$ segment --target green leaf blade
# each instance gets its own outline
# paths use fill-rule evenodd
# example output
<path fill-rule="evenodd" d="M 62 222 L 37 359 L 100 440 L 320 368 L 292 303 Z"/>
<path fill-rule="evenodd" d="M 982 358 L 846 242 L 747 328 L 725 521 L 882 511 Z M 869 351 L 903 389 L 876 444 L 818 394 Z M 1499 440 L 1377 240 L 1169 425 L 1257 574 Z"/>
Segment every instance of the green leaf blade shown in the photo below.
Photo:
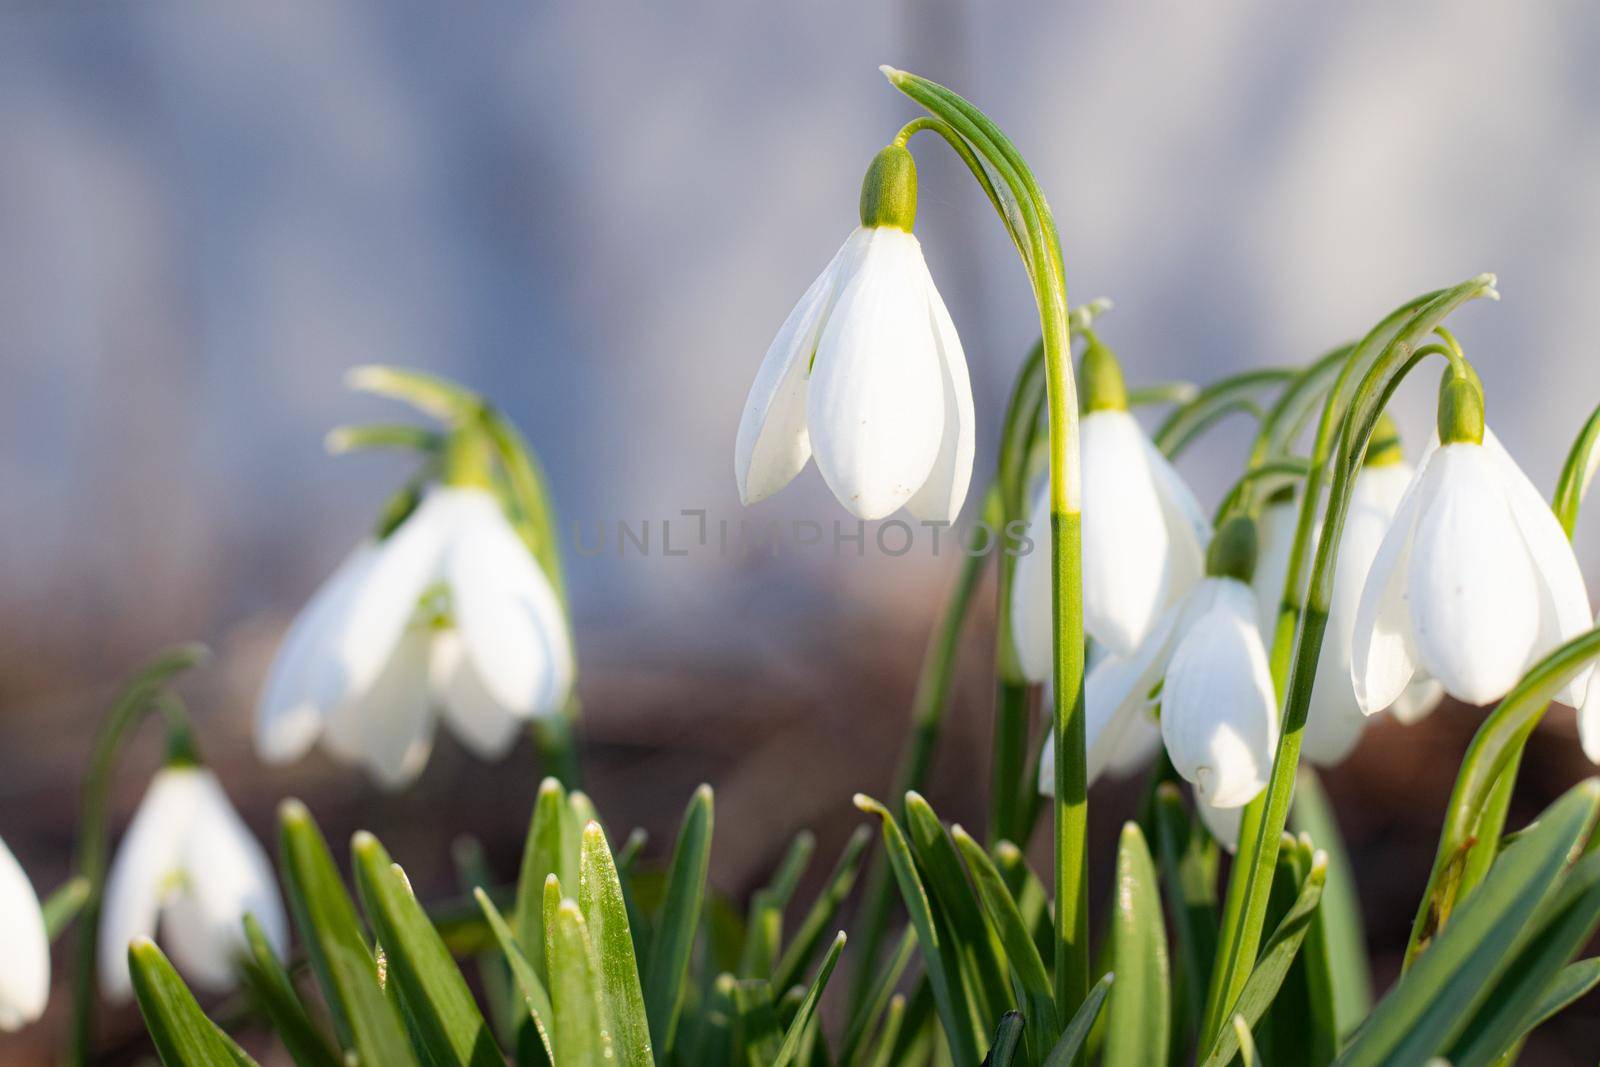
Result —
<path fill-rule="evenodd" d="M 705 896 L 714 819 L 712 790 L 703 784 L 695 793 L 684 815 L 668 875 L 668 884 L 660 921 L 653 940 L 643 990 L 650 1027 L 651 1042 L 657 1056 L 666 1061 L 673 1048 L 684 985 Z"/>
<path fill-rule="evenodd" d="M 558 1067 L 604 1067 L 613 1056 L 595 953 L 580 908 L 575 901 L 564 899 L 555 907 L 546 937 L 553 1017 L 551 1037 Z"/>
<path fill-rule="evenodd" d="M 543 1049 L 546 1062 L 553 1063 L 549 1027 L 553 1018 L 552 1007 L 547 990 L 503 917 L 486 892 L 480 887 L 474 895 L 505 957 L 522 996 L 538 1043 Z"/>
<path fill-rule="evenodd" d="M 1170 981 L 1165 929 L 1159 888 L 1154 863 L 1137 823 L 1129 821 L 1123 828 L 1118 848 L 1111 948 L 1112 971 L 1118 978 L 1110 997 L 1103 1064 L 1107 1067 L 1145 1067 L 1166 1062 L 1170 1030 Z"/>
<path fill-rule="evenodd" d="M 249 955 L 242 968 L 244 982 L 256 1004 L 269 1020 L 297 1067 L 341 1067 L 340 1059 L 311 1018 L 295 989 L 291 978 L 271 946 L 255 917 L 247 913 L 244 922 Z"/>
<path fill-rule="evenodd" d="M 129 969 L 139 1008 L 165 1067 L 218 1067 L 229 1064 L 239 1067 L 254 1067 L 255 1062 L 209 1020 L 163 953 L 146 937 L 131 942 L 128 952 Z"/>
<path fill-rule="evenodd" d="M 1510 962 L 1512 953 L 1523 939 L 1536 909 L 1552 892 L 1558 874 L 1587 835 L 1600 804 L 1600 780 L 1590 779 L 1569 790 L 1508 846 L 1478 889 L 1456 910 L 1450 922 L 1376 1008 L 1337 1062 L 1343 1067 L 1365 1067 L 1394 1062 L 1421 1062 L 1444 1049 L 1467 1025 L 1472 1014 Z"/>
<path fill-rule="evenodd" d="M 356 834 L 352 842 L 352 859 L 361 900 L 372 927 L 386 954 L 389 984 L 397 990 L 421 1042 L 435 1063 L 475 1067 L 498 1067 L 504 1061 L 491 1032 L 453 958 L 403 876 L 377 839 L 364 831 Z"/>
<path fill-rule="evenodd" d="M 972 1013 L 959 970 L 960 962 L 952 947 L 942 943 L 931 904 L 918 871 L 909 845 L 888 809 L 872 798 L 859 794 L 855 798 L 856 807 L 879 818 L 886 854 L 920 944 L 934 997 L 955 1060 L 959 1063 L 977 1063 L 980 1058 L 977 1040 L 972 1028 Z"/>
<path fill-rule="evenodd" d="M 599 822 L 590 821 L 583 831 L 578 900 L 599 960 L 601 988 L 613 1027 L 613 1049 L 621 1067 L 653 1067 L 653 1059 L 649 1025 L 620 881 L 608 843 Z"/>
<path fill-rule="evenodd" d="M 376 961 L 358 923 L 355 908 L 343 886 L 323 836 L 305 807 L 296 801 L 286 801 L 280 808 L 280 857 L 288 903 L 314 971 L 326 997 L 343 1045 L 354 1050 L 365 1063 L 408 1067 L 417 1063 L 398 1012 L 379 984 Z"/>
<path fill-rule="evenodd" d="M 827 953 L 816 977 L 811 984 L 788 1029 L 777 1057 L 771 1067 L 789 1067 L 797 1061 L 803 1039 L 815 1014 L 823 992 L 843 951 L 847 936 L 841 931 L 837 935 Z"/>

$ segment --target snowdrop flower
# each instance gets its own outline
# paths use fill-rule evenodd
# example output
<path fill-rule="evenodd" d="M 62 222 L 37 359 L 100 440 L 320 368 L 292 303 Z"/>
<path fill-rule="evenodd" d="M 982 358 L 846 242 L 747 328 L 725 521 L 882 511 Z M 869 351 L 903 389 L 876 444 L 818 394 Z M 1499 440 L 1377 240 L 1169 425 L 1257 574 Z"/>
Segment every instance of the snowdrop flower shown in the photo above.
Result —
<path fill-rule="evenodd" d="M 287 949 L 287 924 L 273 870 L 264 852 L 236 812 L 210 769 L 178 758 L 156 774 L 117 851 L 108 875 L 100 920 L 98 965 L 102 992 L 112 1002 L 126 1001 L 133 993 L 126 955 L 129 943 L 137 938 L 158 939 L 187 981 L 207 992 L 223 992 L 236 986 L 236 960 L 248 949 L 242 924 L 245 914 L 253 914 L 273 948 L 281 957 Z"/>
<path fill-rule="evenodd" d="M 1356 613 L 1351 667 L 1356 699 L 1369 715 L 1396 701 L 1415 676 L 1435 678 L 1449 694 L 1469 703 L 1483 705 L 1503 697 L 1535 660 L 1563 642 L 1589 629 L 1593 619 L 1574 553 L 1551 509 L 1512 459 L 1484 427 L 1481 391 L 1467 377 L 1448 377 L 1441 392 L 1438 420 L 1440 446 L 1428 455 L 1406 489 L 1375 558 Z M 1563 703 L 1582 705 L 1590 671 L 1583 672 L 1561 693 Z"/>
<path fill-rule="evenodd" d="M 1085 684 L 1087 768 L 1090 783 L 1138 742 L 1139 717 L 1147 715 L 1155 690 L 1160 687 L 1159 733 L 1175 769 L 1195 787 L 1197 802 L 1224 809 L 1240 807 L 1255 797 L 1267 783 L 1278 737 L 1277 707 L 1265 649 L 1257 626 L 1255 602 L 1249 584 L 1255 556 L 1254 521 L 1241 515 L 1229 521 L 1210 545 L 1205 576 L 1184 598 L 1165 613 L 1131 657 L 1108 655 L 1089 672 Z M 1047 792 L 1054 778 L 1040 781 Z"/>
<path fill-rule="evenodd" d="M 968 490 L 974 453 L 974 413 L 967 367 L 960 341 L 913 234 L 917 188 L 914 161 L 903 145 L 892 145 L 878 154 L 863 181 L 859 226 L 802 297 L 771 343 L 750 391 L 737 436 L 735 471 L 742 503 L 753 504 L 781 490 L 814 457 L 825 482 L 844 507 L 863 520 L 881 518 L 904 506 L 916 519 L 933 522 L 955 521 Z"/>
<path fill-rule="evenodd" d="M 431 487 L 411 514 L 383 540 L 364 543 L 344 562 L 296 618 L 272 666 L 256 712 L 257 751 L 270 763 L 298 759 L 319 737 L 338 759 L 365 766 L 383 786 L 397 789 L 413 780 L 427 761 L 439 714 L 471 751 L 488 760 L 505 754 L 520 726 L 531 717 L 559 713 L 567 699 L 575 670 L 564 608 L 544 572 L 511 525 L 488 482 L 475 433 L 458 431 L 453 449 L 459 449 L 444 484 Z"/>
<path fill-rule="evenodd" d="M 14 1031 L 38 1019 L 45 1009 L 50 986 L 50 948 L 39 901 L 30 881 L 4 842 L 0 840 L 0 1031 Z"/>
<path fill-rule="evenodd" d="M 1080 369 L 1087 413 L 1081 418 L 1083 603 L 1085 630 L 1116 657 L 1131 657 L 1159 617 L 1202 578 L 1210 525 L 1190 490 L 1128 412 L 1121 373 L 1111 353 L 1091 336 Z M 1031 681 L 1041 681 L 1050 673 L 1052 640 L 1048 486 L 1043 486 L 1034 499 L 1028 527 L 1036 549 L 1017 560 L 1012 597 L 1012 633 L 1021 669 Z"/>

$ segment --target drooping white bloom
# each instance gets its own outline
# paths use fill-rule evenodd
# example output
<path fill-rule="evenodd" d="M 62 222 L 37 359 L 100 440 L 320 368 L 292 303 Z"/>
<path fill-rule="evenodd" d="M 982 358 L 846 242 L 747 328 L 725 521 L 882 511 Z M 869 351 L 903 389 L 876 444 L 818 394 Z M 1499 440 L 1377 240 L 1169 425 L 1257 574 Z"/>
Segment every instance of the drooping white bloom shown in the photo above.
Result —
<path fill-rule="evenodd" d="M 44 1013 L 50 988 L 50 949 L 39 900 L 29 879 L 4 842 L 0 840 L 0 1031 L 14 1031 L 38 1019 Z"/>
<path fill-rule="evenodd" d="M 570 638 L 563 608 L 547 577 L 509 523 L 496 496 L 485 488 L 433 486 L 412 514 L 384 540 L 360 545 L 304 608 L 287 635 L 270 672 L 256 711 L 257 751 L 271 763 L 300 758 L 320 736 L 335 757 L 364 766 L 384 785 L 395 789 L 411 781 L 426 763 L 439 714 L 470 749 L 484 758 L 499 758 L 513 742 L 520 724 L 535 716 L 558 713 L 568 697 L 574 670 Z"/>
<path fill-rule="evenodd" d="M 1219 808 L 1237 807 L 1249 802 L 1266 785 L 1278 737 L 1277 709 L 1267 656 L 1256 620 L 1255 601 L 1248 586 L 1235 578 L 1207 578 L 1200 589 L 1211 589 L 1211 601 L 1176 642 L 1165 675 L 1162 695 L 1161 730 L 1168 754 L 1179 773 L 1194 784 L 1198 800 Z"/>
<path fill-rule="evenodd" d="M 1088 780 L 1091 784 L 1103 772 L 1144 748 L 1142 739 L 1158 684 L 1160 708 L 1159 735 L 1177 771 L 1195 786 L 1197 799 L 1217 808 L 1235 808 L 1249 802 L 1266 784 L 1278 740 L 1277 712 L 1266 654 L 1257 626 L 1253 594 L 1245 583 L 1233 577 L 1207 577 L 1162 617 L 1131 658 L 1108 655 L 1097 663 L 1085 679 L 1085 718 Z M 1041 775 L 1040 790 L 1053 791 L 1053 750 L 1047 749 Z"/>
<path fill-rule="evenodd" d="M 1162 612 L 1186 593 L 1202 577 L 1210 524 L 1182 479 L 1126 410 L 1100 410 L 1085 415 L 1080 422 L 1084 622 L 1087 633 L 1115 656 L 1131 657 Z M 1049 494 L 1045 485 L 1034 498 L 1027 532 L 1034 549 L 1017 560 L 1012 595 L 1012 633 L 1022 671 L 1032 681 L 1043 681 L 1051 671 L 1051 574 Z"/>
<path fill-rule="evenodd" d="M 1437 679 L 1447 693 L 1471 704 L 1487 704 L 1503 696 L 1538 657 L 1590 628 L 1592 617 L 1575 555 L 1549 505 L 1486 428 L 1481 445 L 1467 441 L 1448 442 L 1428 454 L 1407 488 L 1375 558 L 1356 613 L 1351 674 L 1360 707 L 1370 715 L 1394 702 L 1417 675 Z M 1589 678 L 1586 670 L 1567 687 L 1559 699 L 1576 706 L 1582 703 Z"/>
<path fill-rule="evenodd" d="M 247 913 L 255 917 L 272 948 L 281 956 L 287 948 L 287 926 L 274 872 L 264 852 L 238 815 L 211 771 L 197 765 L 167 766 L 155 776 L 119 846 L 109 872 L 100 921 L 98 965 L 102 992 L 111 1001 L 125 1001 L 133 993 L 126 957 L 129 942 L 142 936 L 158 940 L 185 978 L 201 990 L 220 992 L 236 986 L 236 960 L 247 948 L 242 922 Z"/>
<path fill-rule="evenodd" d="M 791 312 L 768 349 L 750 391 L 738 432 L 734 467 L 742 503 L 753 504 L 781 490 L 814 458 L 823 478 L 843 506 L 861 519 L 882 518 L 903 506 L 918 520 L 954 522 L 967 494 L 974 454 L 974 412 L 966 361 L 955 327 L 930 275 L 916 236 L 893 224 L 857 227 Z"/>

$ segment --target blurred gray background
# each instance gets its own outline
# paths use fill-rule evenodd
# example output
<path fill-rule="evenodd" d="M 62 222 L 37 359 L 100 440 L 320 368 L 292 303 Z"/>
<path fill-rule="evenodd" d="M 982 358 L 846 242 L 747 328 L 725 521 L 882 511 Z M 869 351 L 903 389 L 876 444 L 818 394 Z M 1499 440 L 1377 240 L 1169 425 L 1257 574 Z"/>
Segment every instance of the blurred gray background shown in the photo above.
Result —
<path fill-rule="evenodd" d="M 731 449 L 744 397 L 763 350 L 797 297 L 854 225 L 858 182 L 871 154 L 916 112 L 877 73 L 878 63 L 906 67 L 945 82 L 981 104 L 1030 159 L 1056 210 L 1074 302 L 1103 294 L 1117 300 L 1101 331 L 1134 380 L 1205 379 L 1255 365 L 1301 362 L 1360 332 L 1412 294 L 1494 270 L 1505 298 L 1453 320 L 1489 391 L 1489 420 L 1543 490 L 1600 393 L 1600 9 L 1580 4 L 977 4 L 951 2 L 623 5 L 532 2 L 447 5 L 10 2 L 0 11 L 0 831 L 46 887 L 66 869 L 65 842 L 83 755 L 109 686 L 159 644 L 203 637 L 222 654 L 201 701 L 202 731 L 232 761 L 263 826 L 273 798 L 332 773 L 316 756 L 309 767 L 264 776 L 245 743 L 252 696 L 281 627 L 366 527 L 406 466 L 394 456 L 330 459 L 322 435 L 342 423 L 397 410 L 340 386 L 345 369 L 378 360 L 443 372 L 488 393 L 515 418 L 542 454 L 563 519 L 605 525 L 704 508 L 712 521 L 739 522 Z M 773 792 L 773 775 L 838 771 L 825 788 L 766 812 L 763 828 L 837 811 L 860 774 L 887 778 L 923 633 L 954 561 L 913 556 L 568 557 L 592 739 L 598 758 L 705 743 L 716 735 L 720 764 L 663 761 L 629 787 L 596 782 L 595 793 L 648 813 L 674 810 L 697 777 L 744 780 L 753 798 Z M 917 230 L 964 341 L 979 409 L 981 479 L 1021 354 L 1037 334 L 1025 280 L 988 207 L 961 167 L 934 141 L 916 141 L 923 182 Z M 1248 428 L 1233 424 L 1196 449 L 1183 465 L 1203 498 L 1230 482 Z M 745 518 L 842 517 L 814 470 Z M 987 704 L 981 640 L 975 646 L 968 731 L 979 749 Z M 1427 430 L 1431 379 L 1401 400 L 1413 445 Z M 447 750 L 427 779 L 437 788 L 474 772 Z M 688 667 L 723 690 L 671 700 Z M 791 765 L 796 737 L 822 735 L 811 772 Z M 818 680 L 844 660 L 878 689 Z M 1580 558 L 1600 566 L 1598 524 L 1579 530 Z M 969 778 L 951 803 L 982 804 Z M 369 790 L 350 811 L 381 818 Z"/>

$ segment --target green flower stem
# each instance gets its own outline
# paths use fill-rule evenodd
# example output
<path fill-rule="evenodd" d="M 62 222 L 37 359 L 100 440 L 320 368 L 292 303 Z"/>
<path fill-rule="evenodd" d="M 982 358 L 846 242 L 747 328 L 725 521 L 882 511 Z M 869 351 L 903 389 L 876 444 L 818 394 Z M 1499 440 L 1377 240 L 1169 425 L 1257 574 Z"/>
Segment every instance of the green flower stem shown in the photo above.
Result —
<path fill-rule="evenodd" d="M 1600 465 L 1600 407 L 1597 407 L 1583 426 L 1564 464 L 1553 499 L 1552 507 L 1570 540 L 1574 532 L 1582 500 Z"/>
<path fill-rule="evenodd" d="M 1447 922 L 1456 904 L 1464 895 L 1461 884 L 1468 849 L 1476 835 L 1488 832 L 1483 823 L 1503 782 L 1511 778 L 1526 741 L 1557 692 L 1600 654 L 1600 629 L 1594 629 L 1566 643 L 1538 662 L 1485 719 L 1465 754 L 1447 808 L 1432 871 L 1408 941 L 1405 962 L 1409 965 Z"/>
<path fill-rule="evenodd" d="M 1226 517 L 1237 513 L 1255 515 L 1258 511 L 1255 501 L 1259 493 L 1275 489 L 1286 482 L 1300 481 L 1309 474 L 1309 463 L 1303 458 L 1286 456 L 1249 466 L 1224 496 L 1219 504 L 1214 525 L 1219 527 Z"/>
<path fill-rule="evenodd" d="M 109 856 L 107 794 L 123 744 L 148 713 L 162 709 L 161 699 L 166 685 L 178 675 L 203 662 L 210 655 L 201 644 L 185 644 L 163 651 L 129 681 L 102 723 L 94 745 L 84 789 L 77 844 L 76 874 L 87 883 L 75 941 L 75 969 L 73 975 L 73 1004 L 67 1063 L 80 1067 L 88 1064 L 92 1044 L 99 923 Z"/>
<path fill-rule="evenodd" d="M 1352 350 L 1325 403 L 1300 514 L 1274 649 L 1274 679 L 1285 696 L 1279 740 L 1268 787 L 1244 810 L 1240 848 L 1226 898 L 1216 966 L 1208 998 L 1203 1040 L 1214 1038 L 1247 979 L 1261 943 L 1278 843 L 1286 823 L 1315 673 L 1326 626 L 1339 545 L 1354 479 L 1380 415 L 1399 383 L 1422 357 L 1415 350 L 1449 313 L 1469 299 L 1495 295 L 1492 276 L 1484 275 L 1416 300 L 1385 318 Z M 1328 498 L 1308 579 L 1302 588 L 1298 575 L 1311 541 L 1323 473 L 1331 473 Z M 1279 683 L 1282 658 L 1289 656 L 1286 684 Z M 1291 610 L 1304 588 L 1304 610 Z"/>
<path fill-rule="evenodd" d="M 1130 388 L 1127 394 L 1127 402 L 1130 409 L 1154 406 L 1180 406 L 1191 402 L 1199 395 L 1200 387 L 1189 381 L 1167 381 Z"/>
<path fill-rule="evenodd" d="M 1083 695 L 1084 643 L 1082 601 L 1078 403 L 1071 365 L 1069 320 L 1062 251 L 1051 211 L 1029 168 L 1012 143 L 989 118 L 965 99 L 936 83 L 886 67 L 884 73 L 895 87 L 945 122 L 991 166 L 1013 198 L 1024 241 L 1019 244 L 1039 311 L 1044 356 L 1048 417 L 1050 500 L 1052 535 L 1052 592 L 1054 704 L 1052 720 L 1056 738 L 1055 851 L 1055 983 L 1057 1002 L 1064 1014 L 1080 1004 L 1088 992 L 1087 793 Z M 1001 214 L 1009 233 L 1018 233 L 1017 221 L 1008 210 Z"/>
<path fill-rule="evenodd" d="M 902 148 L 916 132 L 927 131 L 938 134 L 966 165 L 1001 219 L 1019 253 L 1026 258 L 1028 254 L 1026 245 L 991 178 L 989 172 L 970 146 L 948 123 L 932 115 L 919 117 L 904 125 L 891 143 Z"/>
<path fill-rule="evenodd" d="M 1266 414 L 1251 453 L 1249 462 L 1252 466 L 1290 451 L 1304 430 L 1308 420 L 1319 408 L 1345 365 L 1354 346 L 1348 344 L 1332 349 L 1295 375 Z"/>
<path fill-rule="evenodd" d="M 957 661 L 960 637 L 990 553 L 964 553 L 962 566 L 946 598 L 924 654 L 913 701 L 911 730 L 900 757 L 891 796 L 897 809 L 907 792 L 923 790 L 932 757 L 942 730 Z M 874 853 L 867 879 L 858 932 L 851 940 L 860 946 L 855 952 L 855 1003 L 871 984 L 896 887 L 890 876 L 882 852 Z M 984 494 L 984 518 L 992 527 L 1000 509 L 998 480 Z"/>
<path fill-rule="evenodd" d="M 444 446 L 444 434 L 426 428 L 409 424 L 362 424 L 336 427 L 327 434 L 324 440 L 325 449 L 331 454 L 338 455 L 354 451 L 388 448 L 421 452 L 428 455 L 436 455 Z"/>
<path fill-rule="evenodd" d="M 1295 379 L 1300 373 L 1299 368 L 1265 368 L 1247 371 L 1225 378 L 1205 387 L 1191 400 L 1174 410 L 1158 427 L 1152 437 L 1153 444 L 1170 458 L 1177 456 L 1204 431 L 1228 415 L 1238 411 L 1260 412 L 1255 398 L 1258 391 L 1282 385 Z"/>

